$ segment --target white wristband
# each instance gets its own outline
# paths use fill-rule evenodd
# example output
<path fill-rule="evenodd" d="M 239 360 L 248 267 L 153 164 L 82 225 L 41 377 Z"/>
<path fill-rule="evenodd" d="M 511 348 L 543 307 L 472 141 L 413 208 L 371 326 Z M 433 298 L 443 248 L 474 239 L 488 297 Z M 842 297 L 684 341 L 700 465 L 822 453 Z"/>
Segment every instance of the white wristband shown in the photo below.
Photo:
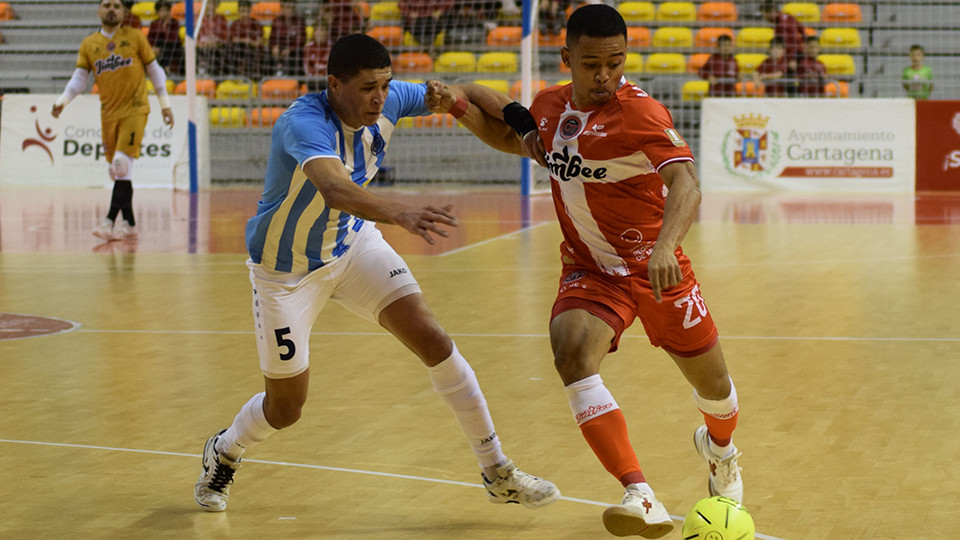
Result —
<path fill-rule="evenodd" d="M 170 100 L 168 95 L 158 95 L 158 99 L 161 109 L 166 109 L 171 108 Z"/>

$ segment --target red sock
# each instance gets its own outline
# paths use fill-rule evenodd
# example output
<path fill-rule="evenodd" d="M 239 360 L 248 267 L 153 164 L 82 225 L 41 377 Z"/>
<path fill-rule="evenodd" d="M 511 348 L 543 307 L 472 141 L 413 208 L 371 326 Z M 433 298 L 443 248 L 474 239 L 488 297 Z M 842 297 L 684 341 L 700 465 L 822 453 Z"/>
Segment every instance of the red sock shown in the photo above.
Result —
<path fill-rule="evenodd" d="M 618 408 L 583 423 L 579 426 L 584 437 L 604 467 L 625 486 L 646 481 L 642 472 L 637 458 L 629 439 L 625 419 L 620 409 Z"/>
<path fill-rule="evenodd" d="M 732 435 L 737 425 L 739 412 L 738 410 L 731 416 L 727 418 L 719 418 L 702 411 L 709 434 L 714 443 L 720 446 L 726 446 L 731 443 Z"/>

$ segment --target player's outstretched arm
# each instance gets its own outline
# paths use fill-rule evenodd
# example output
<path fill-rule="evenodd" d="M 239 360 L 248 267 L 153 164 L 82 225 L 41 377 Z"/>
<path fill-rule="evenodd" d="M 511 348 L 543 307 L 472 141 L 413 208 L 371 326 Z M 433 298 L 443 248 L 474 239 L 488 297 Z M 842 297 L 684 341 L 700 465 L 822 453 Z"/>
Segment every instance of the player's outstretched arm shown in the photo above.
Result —
<path fill-rule="evenodd" d="M 323 197 L 326 205 L 369 221 L 399 225 L 411 233 L 419 236 L 432 245 L 435 241 L 431 233 L 446 237 L 449 233 L 440 225 L 457 226 L 457 220 L 451 213 L 452 205 L 439 208 L 430 206 L 418 207 L 400 203 L 370 192 L 352 182 L 348 176 L 341 161 L 337 159 L 319 158 L 307 162 L 303 167 L 304 172 Z"/>
<path fill-rule="evenodd" d="M 71 78 L 68 82 L 61 96 L 56 101 L 52 108 L 51 113 L 54 118 L 58 118 L 67 104 L 75 97 L 84 91 L 86 87 L 88 77 L 90 73 L 88 70 L 77 67 Z"/>
<path fill-rule="evenodd" d="M 506 96 L 489 88 L 477 84 L 447 85 L 440 81 L 432 80 L 427 82 L 427 93 L 424 98 L 431 111 L 437 113 L 452 113 L 454 117 L 487 145 L 502 152 L 523 155 L 519 138 L 503 120 L 495 114 L 511 100 Z"/>

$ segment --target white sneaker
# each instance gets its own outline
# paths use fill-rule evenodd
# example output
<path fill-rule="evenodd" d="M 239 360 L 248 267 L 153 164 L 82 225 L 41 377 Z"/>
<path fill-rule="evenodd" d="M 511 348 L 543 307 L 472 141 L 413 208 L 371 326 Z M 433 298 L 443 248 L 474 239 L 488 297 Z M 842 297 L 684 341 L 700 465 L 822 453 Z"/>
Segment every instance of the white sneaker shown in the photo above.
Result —
<path fill-rule="evenodd" d="M 488 480 L 485 474 L 482 473 L 483 483 L 486 488 L 489 502 L 498 504 L 517 503 L 531 509 L 542 507 L 558 500 L 561 496 L 560 492 L 552 482 L 530 475 L 516 468 L 511 459 L 497 467 L 498 478 L 492 481 Z"/>
<path fill-rule="evenodd" d="M 131 240 L 137 238 L 138 234 L 135 226 L 131 225 L 125 220 L 121 219 L 115 224 L 113 235 L 113 239 L 118 240 Z"/>
<path fill-rule="evenodd" d="M 638 535 L 645 538 L 660 538 L 673 530 L 674 526 L 672 519 L 662 503 L 658 501 L 653 493 L 641 490 L 634 484 L 629 484 L 626 489 L 620 505 L 608 507 L 603 514 L 603 523 L 607 530 L 615 536 L 625 536 Z"/>
<path fill-rule="evenodd" d="M 694 437 L 694 442 L 697 449 L 710 468 L 709 485 L 709 492 L 711 496 L 720 495 L 742 503 L 743 497 L 743 485 L 740 473 L 741 469 L 737 461 L 741 454 L 734 445 L 728 456 L 722 458 L 713 453 L 710 447 L 708 430 L 706 425 L 698 427 Z"/>
<path fill-rule="evenodd" d="M 240 466 L 240 460 L 233 461 L 216 451 L 216 442 L 226 430 L 222 430 L 207 441 L 204 448 L 202 462 L 202 472 L 195 486 L 195 501 L 207 511 L 214 512 L 224 511 L 228 500 L 230 487 L 233 482 L 233 475 Z"/>
<path fill-rule="evenodd" d="M 93 235 L 101 239 L 109 241 L 114 239 L 113 234 L 114 222 L 110 220 L 105 218 L 92 232 Z"/>

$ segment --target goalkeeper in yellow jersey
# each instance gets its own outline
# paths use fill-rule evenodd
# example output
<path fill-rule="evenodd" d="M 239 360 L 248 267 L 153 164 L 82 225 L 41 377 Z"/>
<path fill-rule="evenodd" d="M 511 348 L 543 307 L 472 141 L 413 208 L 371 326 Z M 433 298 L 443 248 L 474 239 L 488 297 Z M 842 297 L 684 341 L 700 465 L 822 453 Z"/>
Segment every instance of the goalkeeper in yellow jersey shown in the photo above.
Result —
<path fill-rule="evenodd" d="M 166 89 L 166 76 L 145 36 L 139 30 L 122 26 L 123 8 L 121 0 L 101 0 L 98 13 L 102 23 L 100 29 L 83 40 L 78 53 L 76 70 L 52 109 L 52 116 L 58 117 L 66 105 L 77 95 L 84 91 L 91 72 L 99 88 L 101 107 L 101 122 L 102 140 L 111 178 L 114 182 L 110 209 L 106 217 L 93 232 L 95 236 L 107 240 L 132 239 L 136 237 L 136 224 L 132 207 L 132 172 L 134 161 L 139 157 L 141 143 L 149 112 L 148 97 L 145 74 L 149 76 L 158 97 L 164 122 L 169 127 L 173 127 L 174 119 Z M 122 213 L 122 221 L 115 224 L 117 216 Z"/>

